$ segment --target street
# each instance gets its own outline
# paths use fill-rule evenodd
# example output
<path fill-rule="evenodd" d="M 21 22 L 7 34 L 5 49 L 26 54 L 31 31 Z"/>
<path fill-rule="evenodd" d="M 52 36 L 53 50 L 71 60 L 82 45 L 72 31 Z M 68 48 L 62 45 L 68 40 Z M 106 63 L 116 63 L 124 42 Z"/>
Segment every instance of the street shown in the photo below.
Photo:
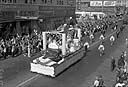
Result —
<path fill-rule="evenodd" d="M 128 30 L 124 30 L 123 34 L 121 34 L 119 39 L 117 39 L 116 43 L 111 48 L 109 40 L 105 41 L 105 55 L 102 57 L 99 56 L 99 53 L 97 49 L 98 48 L 97 42 L 94 42 L 94 44 L 91 48 L 89 52 L 88 51 L 87 56 L 82 59 L 82 60 L 75 64 L 55 78 L 53 78 L 46 76 L 34 73 L 31 73 L 29 70 L 30 67 L 26 67 L 26 69 L 19 72 L 17 70 L 17 75 L 13 75 L 8 78 L 8 80 L 5 80 L 5 84 L 4 87 L 90 87 L 95 79 L 95 76 L 101 74 L 99 75 L 103 75 L 103 79 L 105 80 L 105 83 L 107 86 L 110 85 L 114 84 L 113 80 L 115 80 L 115 74 L 110 72 L 110 59 L 112 55 L 115 58 L 119 57 L 119 56 L 124 49 L 124 46 L 125 38 L 128 32 Z M 110 87 L 112 86 L 108 86 Z"/>

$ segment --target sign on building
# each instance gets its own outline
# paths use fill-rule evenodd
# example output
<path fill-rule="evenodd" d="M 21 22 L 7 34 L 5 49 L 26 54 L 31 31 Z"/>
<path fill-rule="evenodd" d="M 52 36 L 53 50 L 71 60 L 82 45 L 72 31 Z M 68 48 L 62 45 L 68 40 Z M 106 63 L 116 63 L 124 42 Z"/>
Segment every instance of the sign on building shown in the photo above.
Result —
<path fill-rule="evenodd" d="M 102 5 L 107 6 L 116 6 L 116 1 L 104 1 L 104 4 Z"/>
<path fill-rule="evenodd" d="M 90 1 L 90 6 L 102 6 L 102 1 Z"/>

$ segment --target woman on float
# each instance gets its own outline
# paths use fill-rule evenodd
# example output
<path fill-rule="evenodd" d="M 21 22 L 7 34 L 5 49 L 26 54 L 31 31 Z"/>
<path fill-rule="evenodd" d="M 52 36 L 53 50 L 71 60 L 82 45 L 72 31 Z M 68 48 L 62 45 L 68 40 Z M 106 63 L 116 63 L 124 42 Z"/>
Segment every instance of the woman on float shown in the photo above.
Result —
<path fill-rule="evenodd" d="M 100 52 L 100 56 L 103 56 L 104 55 L 104 51 L 105 49 L 102 41 L 98 48 L 99 52 Z"/>

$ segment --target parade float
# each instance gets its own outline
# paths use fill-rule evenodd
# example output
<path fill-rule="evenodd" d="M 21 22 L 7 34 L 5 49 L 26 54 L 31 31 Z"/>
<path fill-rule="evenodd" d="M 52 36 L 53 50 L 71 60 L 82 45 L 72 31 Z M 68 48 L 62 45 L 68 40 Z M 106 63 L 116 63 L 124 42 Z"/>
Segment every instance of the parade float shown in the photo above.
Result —
<path fill-rule="evenodd" d="M 30 70 L 31 72 L 35 72 L 41 74 L 53 77 L 55 77 L 66 69 L 70 67 L 71 65 L 75 63 L 82 58 L 83 54 L 84 51 L 82 51 L 81 38 L 81 29 L 77 28 L 69 28 L 68 31 L 69 32 L 59 31 L 44 32 L 42 33 L 43 39 L 43 50 L 44 50 L 41 57 L 37 58 L 32 61 L 30 65 L 31 65 L 31 69 Z"/>

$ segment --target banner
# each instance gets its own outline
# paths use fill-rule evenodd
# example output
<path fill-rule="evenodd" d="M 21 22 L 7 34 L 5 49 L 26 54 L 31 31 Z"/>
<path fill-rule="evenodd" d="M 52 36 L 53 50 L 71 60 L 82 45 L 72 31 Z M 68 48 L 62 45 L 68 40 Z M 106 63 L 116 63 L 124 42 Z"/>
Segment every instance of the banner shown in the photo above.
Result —
<path fill-rule="evenodd" d="M 102 1 L 90 1 L 90 6 L 102 6 Z"/>
<path fill-rule="evenodd" d="M 116 6 L 116 1 L 104 1 L 104 4 L 102 5 L 107 6 Z"/>

